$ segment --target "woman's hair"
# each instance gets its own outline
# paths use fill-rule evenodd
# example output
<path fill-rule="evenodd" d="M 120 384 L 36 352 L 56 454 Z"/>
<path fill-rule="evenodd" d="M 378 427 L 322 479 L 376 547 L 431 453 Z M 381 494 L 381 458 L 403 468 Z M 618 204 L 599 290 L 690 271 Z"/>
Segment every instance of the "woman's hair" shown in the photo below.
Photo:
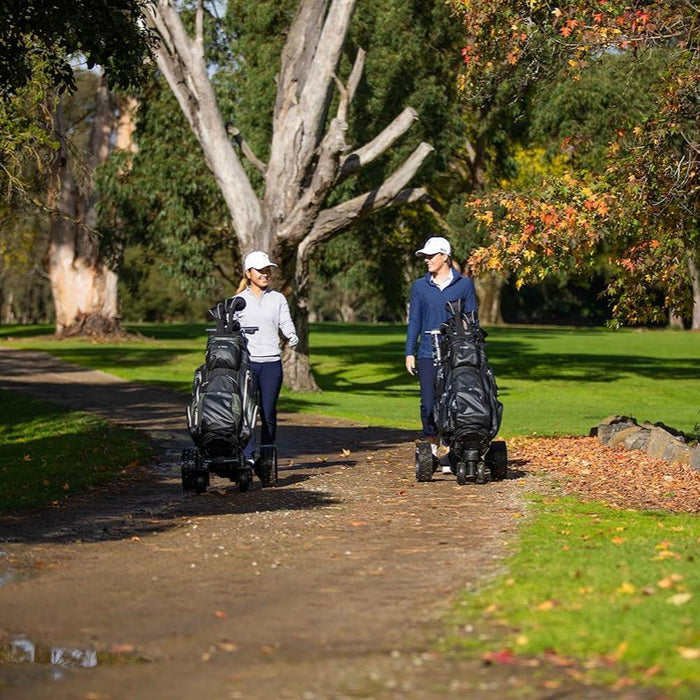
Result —
<path fill-rule="evenodd" d="M 244 275 L 241 280 L 235 293 L 235 295 L 240 294 L 241 292 L 245 290 L 249 283 L 249 280 L 245 274 Z"/>

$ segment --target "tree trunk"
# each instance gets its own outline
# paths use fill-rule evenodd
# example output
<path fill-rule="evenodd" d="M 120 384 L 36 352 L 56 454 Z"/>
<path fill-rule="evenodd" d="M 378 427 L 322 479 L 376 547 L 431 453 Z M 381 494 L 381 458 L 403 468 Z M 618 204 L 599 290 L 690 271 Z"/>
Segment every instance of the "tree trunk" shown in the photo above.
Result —
<path fill-rule="evenodd" d="M 693 303 L 691 322 L 691 330 L 700 330 L 700 274 L 697 266 L 692 258 L 689 254 L 688 259 L 688 266 L 691 282 L 692 289 Z"/>
<path fill-rule="evenodd" d="M 98 91 L 96 111 L 93 122 L 84 179 L 88 184 L 80 188 L 73 171 L 80 164 L 74 164 L 66 144 L 66 129 L 60 104 L 55 119 L 57 134 L 62 144 L 55 162 L 49 194 L 49 206 L 54 212 L 50 222 L 47 264 L 56 314 L 56 336 L 85 335 L 101 336 L 123 333 L 118 320 L 117 303 L 117 276 L 101 259 L 98 240 L 94 231 L 97 217 L 96 203 L 91 184 L 95 167 L 107 158 L 114 117 L 104 77 Z"/>
<path fill-rule="evenodd" d="M 499 325 L 503 324 L 503 319 L 501 313 L 501 293 L 504 283 L 504 279 L 500 276 L 491 273 L 487 273 L 474 279 L 478 303 L 478 310 L 480 323 L 485 326 Z"/>

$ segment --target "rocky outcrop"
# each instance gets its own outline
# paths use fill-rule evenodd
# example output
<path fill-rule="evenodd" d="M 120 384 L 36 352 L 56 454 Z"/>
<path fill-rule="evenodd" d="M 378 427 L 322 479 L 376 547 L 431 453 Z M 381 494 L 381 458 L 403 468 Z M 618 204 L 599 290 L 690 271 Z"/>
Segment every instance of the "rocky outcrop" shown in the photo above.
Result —
<path fill-rule="evenodd" d="M 619 415 L 612 415 L 604 419 L 590 431 L 590 435 L 598 438 L 601 443 L 613 448 L 632 449 L 641 450 L 650 456 L 670 462 L 678 462 L 687 464 L 700 471 L 700 447 L 696 445 L 691 445 L 687 436 L 683 433 L 661 423 L 638 422 L 634 417 Z"/>

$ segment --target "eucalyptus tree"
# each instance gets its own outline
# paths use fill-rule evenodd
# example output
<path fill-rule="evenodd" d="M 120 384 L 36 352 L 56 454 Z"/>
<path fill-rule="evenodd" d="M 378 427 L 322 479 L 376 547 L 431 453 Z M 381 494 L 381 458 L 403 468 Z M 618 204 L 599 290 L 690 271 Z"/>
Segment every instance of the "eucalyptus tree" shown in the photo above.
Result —
<path fill-rule="evenodd" d="M 434 147 L 422 141 L 382 182 L 361 194 L 336 202 L 332 197 L 339 185 L 388 152 L 418 118 L 416 110 L 406 105 L 381 131 L 362 145 L 349 144 L 346 139 L 351 106 L 363 73 L 366 52 L 360 47 L 346 75 L 339 75 L 339 67 L 356 0 L 300 0 L 285 33 L 271 117 L 271 128 L 266 160 L 253 150 L 235 121 L 225 123 L 213 82 L 217 67 L 207 63 L 207 22 L 203 0 L 193 4 L 190 23 L 184 4 L 169 0 L 157 0 L 144 11 L 147 22 L 159 37 L 155 58 L 202 150 L 228 208 L 240 253 L 264 248 L 280 261 L 285 288 L 293 293 L 297 327 L 301 337 L 300 350 L 285 357 L 287 383 L 295 389 L 316 389 L 308 361 L 307 309 L 310 256 L 315 249 L 369 215 L 387 207 L 420 201 L 426 197 L 426 190 L 409 184 Z M 237 55 L 233 46 L 230 60 L 244 63 L 247 57 Z M 258 173 L 254 177 L 244 164 L 244 160 Z"/>

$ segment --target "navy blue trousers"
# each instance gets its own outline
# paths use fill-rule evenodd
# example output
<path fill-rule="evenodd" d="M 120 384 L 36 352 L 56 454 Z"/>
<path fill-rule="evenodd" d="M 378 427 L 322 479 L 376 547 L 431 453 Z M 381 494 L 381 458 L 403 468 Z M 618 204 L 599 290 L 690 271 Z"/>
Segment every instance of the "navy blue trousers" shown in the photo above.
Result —
<path fill-rule="evenodd" d="M 277 403 L 282 384 L 282 362 L 280 361 L 263 363 L 251 362 L 250 366 L 257 381 L 259 393 L 259 413 L 261 425 L 261 445 L 273 444 L 275 442 L 277 425 Z M 256 431 L 255 430 L 243 452 L 245 459 L 253 459 L 256 448 Z"/>
<path fill-rule="evenodd" d="M 434 392 L 436 369 L 431 358 L 419 358 L 417 360 L 417 370 L 420 388 L 420 414 L 422 423 L 423 435 L 426 437 L 431 437 L 437 435 L 437 428 L 433 416 Z"/>

